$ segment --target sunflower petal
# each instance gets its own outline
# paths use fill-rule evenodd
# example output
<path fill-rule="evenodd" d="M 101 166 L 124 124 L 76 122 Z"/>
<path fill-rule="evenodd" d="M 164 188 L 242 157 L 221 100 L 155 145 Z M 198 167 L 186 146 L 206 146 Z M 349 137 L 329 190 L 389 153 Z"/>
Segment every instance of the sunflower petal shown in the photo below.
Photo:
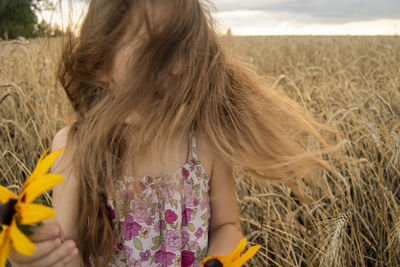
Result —
<path fill-rule="evenodd" d="M 48 148 L 40 158 L 33 172 L 32 171 L 32 176 L 41 175 L 46 174 L 50 168 L 50 167 L 54 162 L 59 155 L 64 151 L 64 148 L 59 149 L 51 153 L 47 156 L 43 158 L 43 157 L 47 152 L 49 150 Z"/>
<path fill-rule="evenodd" d="M 259 245 L 258 245 L 250 247 L 235 263 L 234 266 L 241 266 L 245 264 L 249 259 L 253 257 L 261 246 Z"/>
<path fill-rule="evenodd" d="M 224 257 L 223 258 L 223 263 L 229 263 L 235 261 L 236 259 L 240 257 L 240 253 L 245 249 L 247 241 L 246 238 L 242 238 L 238 243 L 237 247 L 229 254 Z"/>
<path fill-rule="evenodd" d="M 18 199 L 18 198 L 13 192 L 6 188 L 2 186 L 0 186 L 0 202 L 4 204 L 6 203 L 11 199 Z"/>
<path fill-rule="evenodd" d="M 55 210 L 52 209 L 48 207 L 38 204 L 34 204 L 18 203 L 17 208 L 18 216 L 19 214 L 20 223 L 25 225 L 37 223 L 47 218 L 53 218 L 55 214 Z"/>
<path fill-rule="evenodd" d="M 0 234 L 0 267 L 5 266 L 6 266 L 6 264 L 7 258 L 11 250 L 11 239 L 10 241 L 8 230 L 9 232 L 8 226 L 4 225 L 2 225 L 3 228 L 1 233 Z"/>
<path fill-rule="evenodd" d="M 19 197 L 26 203 L 30 203 L 34 201 L 38 196 L 55 186 L 55 185 L 60 183 L 64 180 L 62 179 L 63 175 L 57 174 L 47 174 L 41 176 L 34 180 L 26 187 L 24 189 L 21 193 Z"/>
<path fill-rule="evenodd" d="M 0 258 L 0 266 L 6 266 L 6 262 L 9 254 L 10 254 L 11 248 L 11 242 L 8 240 L 6 240 L 2 245 L 1 243 Z"/>
<path fill-rule="evenodd" d="M 48 147 L 45 151 L 40 157 L 35 167 L 35 168 L 31 174 L 26 180 L 24 184 L 24 187 L 26 187 L 31 181 L 32 180 L 36 177 L 36 175 L 38 167 L 45 156 L 49 150 L 49 149 Z"/>
<path fill-rule="evenodd" d="M 15 219 L 13 219 L 13 221 L 10 226 L 10 235 L 12 242 L 12 244 L 16 251 L 22 254 L 27 255 L 33 255 L 33 253 L 36 248 L 33 242 L 29 241 L 31 240 L 25 236 L 19 229 L 15 221 Z"/>

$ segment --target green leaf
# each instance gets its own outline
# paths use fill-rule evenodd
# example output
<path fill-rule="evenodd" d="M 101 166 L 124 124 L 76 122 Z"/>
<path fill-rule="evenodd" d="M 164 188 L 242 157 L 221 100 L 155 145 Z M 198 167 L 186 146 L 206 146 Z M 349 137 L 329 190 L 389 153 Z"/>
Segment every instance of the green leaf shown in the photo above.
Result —
<path fill-rule="evenodd" d="M 38 204 L 44 205 L 48 207 L 51 207 L 51 205 L 49 205 L 49 204 L 45 199 L 42 194 L 41 196 L 37 197 L 33 202 L 33 203 Z"/>
<path fill-rule="evenodd" d="M 190 223 L 189 222 L 187 226 L 188 228 L 191 232 L 194 232 L 196 229 L 194 225 L 195 224 Z"/>
<path fill-rule="evenodd" d="M 201 250 L 201 252 L 197 255 L 200 255 L 201 260 L 202 259 L 206 257 L 208 252 L 208 247 L 205 247 L 205 248 Z"/>
<path fill-rule="evenodd" d="M 139 250 L 143 250 L 143 246 L 140 240 L 135 237 L 133 237 L 133 243 L 135 248 Z"/>
<path fill-rule="evenodd" d="M 153 198 L 152 194 L 148 194 L 150 195 L 148 196 L 146 201 L 148 202 L 146 203 L 152 203 L 152 196 Z"/>
<path fill-rule="evenodd" d="M 154 252 L 154 250 L 158 250 L 159 249 L 161 245 L 160 244 L 156 244 L 151 248 Z"/>
<path fill-rule="evenodd" d="M 200 189 L 200 184 L 196 184 L 195 186 L 194 184 L 194 190 L 196 191 Z"/>
<path fill-rule="evenodd" d="M 30 226 L 28 225 L 26 225 L 20 224 L 18 220 L 16 221 L 17 225 L 17 226 L 21 231 L 23 233 L 27 236 L 31 235 L 32 233 L 33 235 L 33 231 L 30 230 Z"/>
<path fill-rule="evenodd" d="M 196 250 L 196 255 L 200 255 L 201 251 L 200 246 L 198 246 Z"/>
<path fill-rule="evenodd" d="M 153 245 L 154 244 L 159 244 L 157 245 L 161 244 L 161 236 L 159 236 L 152 238 Z"/>
<path fill-rule="evenodd" d="M 131 201 L 129 198 L 126 198 L 124 201 L 124 205 L 123 203 L 124 208 L 127 208 L 129 210 L 130 209 Z"/>

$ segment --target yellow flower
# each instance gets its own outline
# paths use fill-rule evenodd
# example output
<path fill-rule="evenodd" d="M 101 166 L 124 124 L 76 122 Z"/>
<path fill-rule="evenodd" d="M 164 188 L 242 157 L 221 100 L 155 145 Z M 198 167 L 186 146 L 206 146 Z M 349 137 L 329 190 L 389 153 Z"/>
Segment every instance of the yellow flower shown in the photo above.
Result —
<path fill-rule="evenodd" d="M 150 228 L 146 228 L 146 227 L 142 229 L 140 235 L 142 238 L 147 239 L 148 236 L 150 231 Z"/>
<path fill-rule="evenodd" d="M 5 266 L 7 258 L 11 250 L 12 245 L 17 252 L 26 255 L 32 255 L 35 249 L 35 245 L 24 235 L 17 225 L 17 222 L 24 225 L 35 224 L 46 218 L 53 218 L 55 214 L 54 210 L 48 207 L 38 204 L 32 203 L 37 197 L 57 184 L 62 182 L 63 175 L 47 173 L 50 167 L 58 156 L 62 153 L 64 149 L 57 150 L 45 157 L 49 149 L 47 149 L 40 158 L 34 170 L 25 182 L 21 192 L 19 196 L 15 195 L 13 192 L 0 185 L 0 221 L 2 230 L 0 234 L 0 267 Z"/>
<path fill-rule="evenodd" d="M 225 256 L 215 255 L 209 256 L 203 259 L 202 264 L 202 266 L 206 266 L 207 261 L 211 260 L 215 260 L 220 262 L 219 266 L 228 267 L 240 267 L 251 258 L 253 257 L 261 246 L 259 245 L 253 246 L 248 249 L 242 256 L 240 256 L 241 252 L 245 249 L 247 241 L 245 237 L 239 241 L 239 242 L 237 246 L 229 255 Z"/>
<path fill-rule="evenodd" d="M 174 263 L 174 265 L 179 266 L 181 266 L 181 257 L 182 256 L 178 255 L 177 254 L 176 259 Z"/>

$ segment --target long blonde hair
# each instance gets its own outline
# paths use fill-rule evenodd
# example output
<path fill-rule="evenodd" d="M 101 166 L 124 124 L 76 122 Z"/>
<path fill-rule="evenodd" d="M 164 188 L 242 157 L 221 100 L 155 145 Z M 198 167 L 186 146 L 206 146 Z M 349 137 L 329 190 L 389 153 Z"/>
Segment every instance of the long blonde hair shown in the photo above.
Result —
<path fill-rule="evenodd" d="M 121 175 L 121 165 L 124 158 L 130 158 L 134 170 L 136 160 L 143 151 L 153 151 L 162 147 L 168 148 L 173 137 L 179 140 L 187 137 L 189 132 L 194 131 L 204 137 L 219 157 L 232 163 L 236 169 L 256 178 L 285 182 L 295 190 L 299 179 L 306 177 L 318 166 L 329 166 L 319 156 L 327 146 L 319 131 L 329 129 L 318 122 L 297 104 L 284 95 L 276 91 L 249 66 L 242 63 L 224 48 L 216 31 L 208 3 L 197 0 L 94 0 L 90 2 L 88 13 L 78 37 L 71 36 L 71 41 L 64 51 L 59 78 L 74 109 L 76 117 L 69 133 L 67 146 L 74 144 L 73 167 L 80 180 L 80 213 L 78 245 L 86 265 L 91 256 L 96 266 L 105 265 L 111 256 L 115 240 L 106 202 L 114 177 Z M 116 53 L 126 47 L 132 58 L 123 66 L 127 74 L 118 84 L 99 78 L 113 66 Z M 123 122 L 131 113 L 140 108 L 143 119 L 134 125 Z M 317 145 L 311 152 L 306 141 L 311 136 Z M 100 256 L 104 257 L 104 262 L 100 262 Z"/>

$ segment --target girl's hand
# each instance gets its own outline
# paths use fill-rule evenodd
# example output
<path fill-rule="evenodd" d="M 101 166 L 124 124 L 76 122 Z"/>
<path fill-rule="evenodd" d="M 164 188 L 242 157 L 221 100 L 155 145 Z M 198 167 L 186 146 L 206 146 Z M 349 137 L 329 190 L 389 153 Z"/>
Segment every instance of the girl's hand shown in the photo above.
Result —
<path fill-rule="evenodd" d="M 49 266 L 56 267 L 60 267 L 64 266 L 73 260 L 78 254 L 78 250 L 73 240 L 68 240 L 62 243 L 61 240 L 61 228 L 59 224 L 56 220 L 46 220 L 46 224 L 41 226 L 31 226 L 30 229 L 32 233 L 29 237 L 31 241 L 35 243 L 36 249 L 33 255 L 29 256 L 23 255 L 12 249 L 9 259 L 15 267 L 29 266 L 32 267 L 45 267 Z"/>

